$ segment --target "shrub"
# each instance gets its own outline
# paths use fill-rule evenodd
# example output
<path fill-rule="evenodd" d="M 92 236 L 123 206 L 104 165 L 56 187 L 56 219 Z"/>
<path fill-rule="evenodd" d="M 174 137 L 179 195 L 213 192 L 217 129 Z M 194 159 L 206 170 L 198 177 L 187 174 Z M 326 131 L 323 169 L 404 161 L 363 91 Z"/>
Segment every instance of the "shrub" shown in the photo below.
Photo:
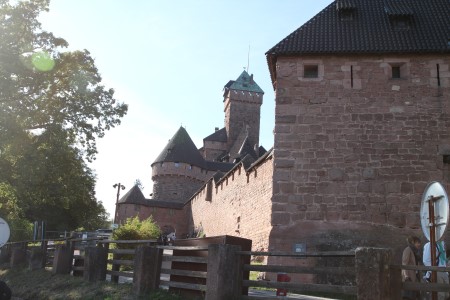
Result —
<path fill-rule="evenodd" d="M 141 222 L 137 216 L 136 217 L 127 219 L 126 222 L 113 232 L 113 239 L 118 240 L 139 240 L 154 239 L 158 238 L 160 234 L 160 230 L 157 224 L 153 220 L 152 216 L 142 221 Z"/>

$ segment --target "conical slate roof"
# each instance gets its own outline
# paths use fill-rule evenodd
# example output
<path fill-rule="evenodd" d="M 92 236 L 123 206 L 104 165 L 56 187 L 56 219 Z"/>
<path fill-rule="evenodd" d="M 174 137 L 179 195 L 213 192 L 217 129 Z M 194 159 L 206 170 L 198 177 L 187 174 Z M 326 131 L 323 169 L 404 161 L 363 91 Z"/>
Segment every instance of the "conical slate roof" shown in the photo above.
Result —
<path fill-rule="evenodd" d="M 244 70 L 241 74 L 236 81 L 231 80 L 224 86 L 225 90 L 229 89 L 236 90 L 254 92 L 260 93 L 264 94 L 264 92 L 256 83 L 253 79 L 253 75 L 250 76 L 250 75 Z"/>
<path fill-rule="evenodd" d="M 169 141 L 169 142 L 160 154 L 152 164 L 164 162 L 177 162 L 189 164 L 204 168 L 204 160 L 199 151 L 190 137 L 186 130 L 182 127 L 180 127 L 173 137 Z"/>
<path fill-rule="evenodd" d="M 134 204 L 144 204 L 149 200 L 146 200 L 146 199 L 138 186 L 139 185 L 134 185 L 119 201 L 119 203 Z"/>

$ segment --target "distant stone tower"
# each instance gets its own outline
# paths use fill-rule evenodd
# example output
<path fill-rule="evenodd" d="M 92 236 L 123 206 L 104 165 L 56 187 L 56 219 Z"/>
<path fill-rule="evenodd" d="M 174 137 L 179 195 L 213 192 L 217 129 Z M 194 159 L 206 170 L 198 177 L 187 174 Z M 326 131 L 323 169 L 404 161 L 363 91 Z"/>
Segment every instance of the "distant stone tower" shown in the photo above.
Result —
<path fill-rule="evenodd" d="M 264 92 L 256 83 L 253 79 L 253 75 L 250 75 L 244 70 L 236 80 L 230 80 L 224 87 L 223 99 L 225 116 L 224 125 L 225 127 L 221 129 L 216 128 L 215 132 L 204 139 L 204 145 L 202 149 L 203 156 L 206 160 L 213 161 L 225 161 L 232 162 L 246 154 L 250 154 L 255 158 L 260 157 L 259 149 L 260 113 L 260 108 L 262 104 Z"/>
<path fill-rule="evenodd" d="M 187 201 L 191 195 L 202 186 L 205 180 L 211 175 L 205 169 L 205 163 L 197 148 L 184 128 L 181 126 L 160 154 L 152 164 L 153 196 L 153 200 L 176 201 Z"/>
<path fill-rule="evenodd" d="M 251 147 L 259 147 L 260 115 L 260 108 L 262 104 L 264 92 L 256 83 L 253 79 L 253 73 L 251 76 L 244 70 L 236 81 L 229 81 L 224 88 L 224 98 L 225 126 L 228 138 L 227 145 L 231 156 L 235 155 L 240 150 L 236 148 L 241 146 L 245 138 Z"/>

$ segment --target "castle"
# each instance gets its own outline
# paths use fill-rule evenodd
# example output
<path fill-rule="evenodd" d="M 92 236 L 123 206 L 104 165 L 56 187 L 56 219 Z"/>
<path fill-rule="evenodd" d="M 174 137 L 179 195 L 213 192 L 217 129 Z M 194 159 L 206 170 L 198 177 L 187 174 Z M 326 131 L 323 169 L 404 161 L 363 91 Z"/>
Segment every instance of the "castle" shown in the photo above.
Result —
<path fill-rule="evenodd" d="M 202 148 L 197 149 L 184 128 L 180 128 L 152 165 L 153 199 L 146 199 L 137 187 L 132 188 L 118 203 L 119 220 L 138 215 L 142 218 L 152 215 L 161 227 L 168 226 L 176 230 L 178 236 L 201 230 L 208 236 L 228 234 L 252 239 L 254 250 L 300 251 L 309 250 L 349 250 L 359 246 L 391 247 L 400 254 L 405 245 L 405 237 L 410 234 L 421 235 L 419 211 L 423 192 L 429 181 L 440 181 L 449 191 L 450 175 L 450 32 L 448 19 L 450 7 L 448 0 L 336 0 L 310 20 L 270 49 L 266 55 L 276 99 L 274 139 L 273 149 L 267 151 L 258 145 L 259 127 L 259 111 L 264 93 L 245 70 L 236 81 L 231 81 L 224 86 L 225 126 L 204 139 Z"/>

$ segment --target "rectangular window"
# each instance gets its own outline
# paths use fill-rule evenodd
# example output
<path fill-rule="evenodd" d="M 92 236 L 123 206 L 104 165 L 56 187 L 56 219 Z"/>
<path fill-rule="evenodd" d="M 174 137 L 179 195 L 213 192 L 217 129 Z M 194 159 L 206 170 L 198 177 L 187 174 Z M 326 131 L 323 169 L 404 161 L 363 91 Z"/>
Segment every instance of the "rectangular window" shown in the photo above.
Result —
<path fill-rule="evenodd" d="M 305 65 L 304 68 L 304 78 L 318 78 L 318 65 Z"/>
<path fill-rule="evenodd" d="M 393 66 L 391 67 L 392 73 L 392 77 L 393 79 L 397 79 L 401 78 L 400 66 Z"/>

